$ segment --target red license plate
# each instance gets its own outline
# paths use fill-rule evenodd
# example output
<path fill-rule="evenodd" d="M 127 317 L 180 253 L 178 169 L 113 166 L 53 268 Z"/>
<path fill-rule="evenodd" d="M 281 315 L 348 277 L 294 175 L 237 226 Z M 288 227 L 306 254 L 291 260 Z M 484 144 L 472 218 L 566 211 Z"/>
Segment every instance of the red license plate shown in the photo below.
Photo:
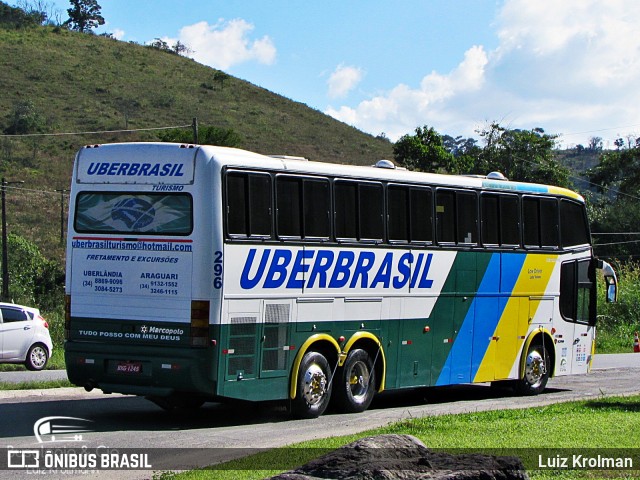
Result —
<path fill-rule="evenodd" d="M 142 363 L 138 362 L 119 362 L 116 366 L 116 372 L 118 373 L 137 374 L 142 372 Z"/>

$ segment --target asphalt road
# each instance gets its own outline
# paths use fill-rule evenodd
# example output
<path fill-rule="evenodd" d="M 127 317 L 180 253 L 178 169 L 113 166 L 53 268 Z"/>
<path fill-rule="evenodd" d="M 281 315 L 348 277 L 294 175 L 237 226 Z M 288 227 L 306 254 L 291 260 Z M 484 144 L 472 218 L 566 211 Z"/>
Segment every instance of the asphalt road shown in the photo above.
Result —
<path fill-rule="evenodd" d="M 591 399 L 595 401 L 602 396 L 640 394 L 640 354 L 597 355 L 593 371 L 587 375 L 552 378 L 544 394 L 534 397 L 516 397 L 505 391 L 493 389 L 486 385 L 470 385 L 413 390 L 379 395 L 369 410 L 359 414 L 344 414 L 328 413 L 315 420 L 291 420 L 282 406 L 277 404 L 256 405 L 242 402 L 234 402 L 227 404 L 212 403 L 191 414 L 169 414 L 143 398 L 115 395 L 103 395 L 100 391 L 87 392 L 79 388 L 32 391 L 0 391 L 0 447 L 32 448 L 41 446 L 34 436 L 34 423 L 46 416 L 68 416 L 91 420 L 91 431 L 83 434 L 82 444 L 90 447 L 107 446 L 113 448 L 207 448 L 205 456 L 201 451 L 183 452 L 189 465 L 208 465 L 246 454 L 246 450 L 233 449 L 271 448 L 305 440 L 359 432 L 401 420 L 429 415 L 531 407 L 579 399 Z M 98 473 L 99 478 L 151 478 L 153 472 L 103 472 Z M 2 372 L 0 381 L 9 381 L 16 373 Z M 0 478 L 17 478 L 3 475 L 16 472 L 0 472 Z M 47 372 L 28 372 L 29 377 Z"/>

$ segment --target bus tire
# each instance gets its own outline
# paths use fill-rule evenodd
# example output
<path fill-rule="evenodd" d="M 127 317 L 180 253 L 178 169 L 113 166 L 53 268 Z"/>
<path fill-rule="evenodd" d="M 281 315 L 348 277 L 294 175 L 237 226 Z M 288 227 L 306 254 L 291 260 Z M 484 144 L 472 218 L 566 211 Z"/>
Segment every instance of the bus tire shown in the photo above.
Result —
<path fill-rule="evenodd" d="M 297 376 L 297 382 L 296 397 L 292 400 L 291 409 L 293 415 L 298 418 L 316 418 L 323 414 L 329 403 L 332 388 L 331 381 L 331 370 L 328 362 L 324 356 L 317 352 L 307 352 L 302 359 Z"/>
<path fill-rule="evenodd" d="M 533 343 L 529 347 L 525 361 L 525 365 L 523 378 L 516 383 L 516 393 L 523 395 L 536 395 L 544 391 L 550 374 L 549 371 L 550 363 L 549 354 L 542 343 Z"/>
<path fill-rule="evenodd" d="M 333 394 L 335 398 L 335 404 L 339 411 L 349 413 L 355 413 L 365 411 L 370 405 L 375 394 L 375 370 L 370 356 L 365 350 L 359 349 L 355 349 L 349 353 L 342 368 L 339 370 L 336 381 L 336 389 Z"/>

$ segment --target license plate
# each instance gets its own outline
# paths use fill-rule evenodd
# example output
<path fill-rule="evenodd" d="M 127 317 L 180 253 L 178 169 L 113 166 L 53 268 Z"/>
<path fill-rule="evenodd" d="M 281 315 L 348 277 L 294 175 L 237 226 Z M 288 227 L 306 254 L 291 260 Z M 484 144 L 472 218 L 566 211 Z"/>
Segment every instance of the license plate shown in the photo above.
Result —
<path fill-rule="evenodd" d="M 116 366 L 116 372 L 119 373 L 134 374 L 138 374 L 142 372 L 142 363 L 138 362 L 118 362 Z"/>

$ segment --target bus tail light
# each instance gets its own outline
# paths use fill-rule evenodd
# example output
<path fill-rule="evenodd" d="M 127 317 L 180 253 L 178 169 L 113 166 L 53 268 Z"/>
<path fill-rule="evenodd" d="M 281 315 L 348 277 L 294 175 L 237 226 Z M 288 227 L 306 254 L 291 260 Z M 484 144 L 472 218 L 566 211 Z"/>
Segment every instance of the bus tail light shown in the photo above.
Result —
<path fill-rule="evenodd" d="M 70 337 L 71 310 L 71 296 L 69 295 L 65 295 L 65 324 L 64 331 L 65 339 L 69 339 Z"/>
<path fill-rule="evenodd" d="M 209 331 L 209 325 L 210 303 L 209 301 L 191 301 L 191 346 L 206 346 L 208 341 Z"/>

